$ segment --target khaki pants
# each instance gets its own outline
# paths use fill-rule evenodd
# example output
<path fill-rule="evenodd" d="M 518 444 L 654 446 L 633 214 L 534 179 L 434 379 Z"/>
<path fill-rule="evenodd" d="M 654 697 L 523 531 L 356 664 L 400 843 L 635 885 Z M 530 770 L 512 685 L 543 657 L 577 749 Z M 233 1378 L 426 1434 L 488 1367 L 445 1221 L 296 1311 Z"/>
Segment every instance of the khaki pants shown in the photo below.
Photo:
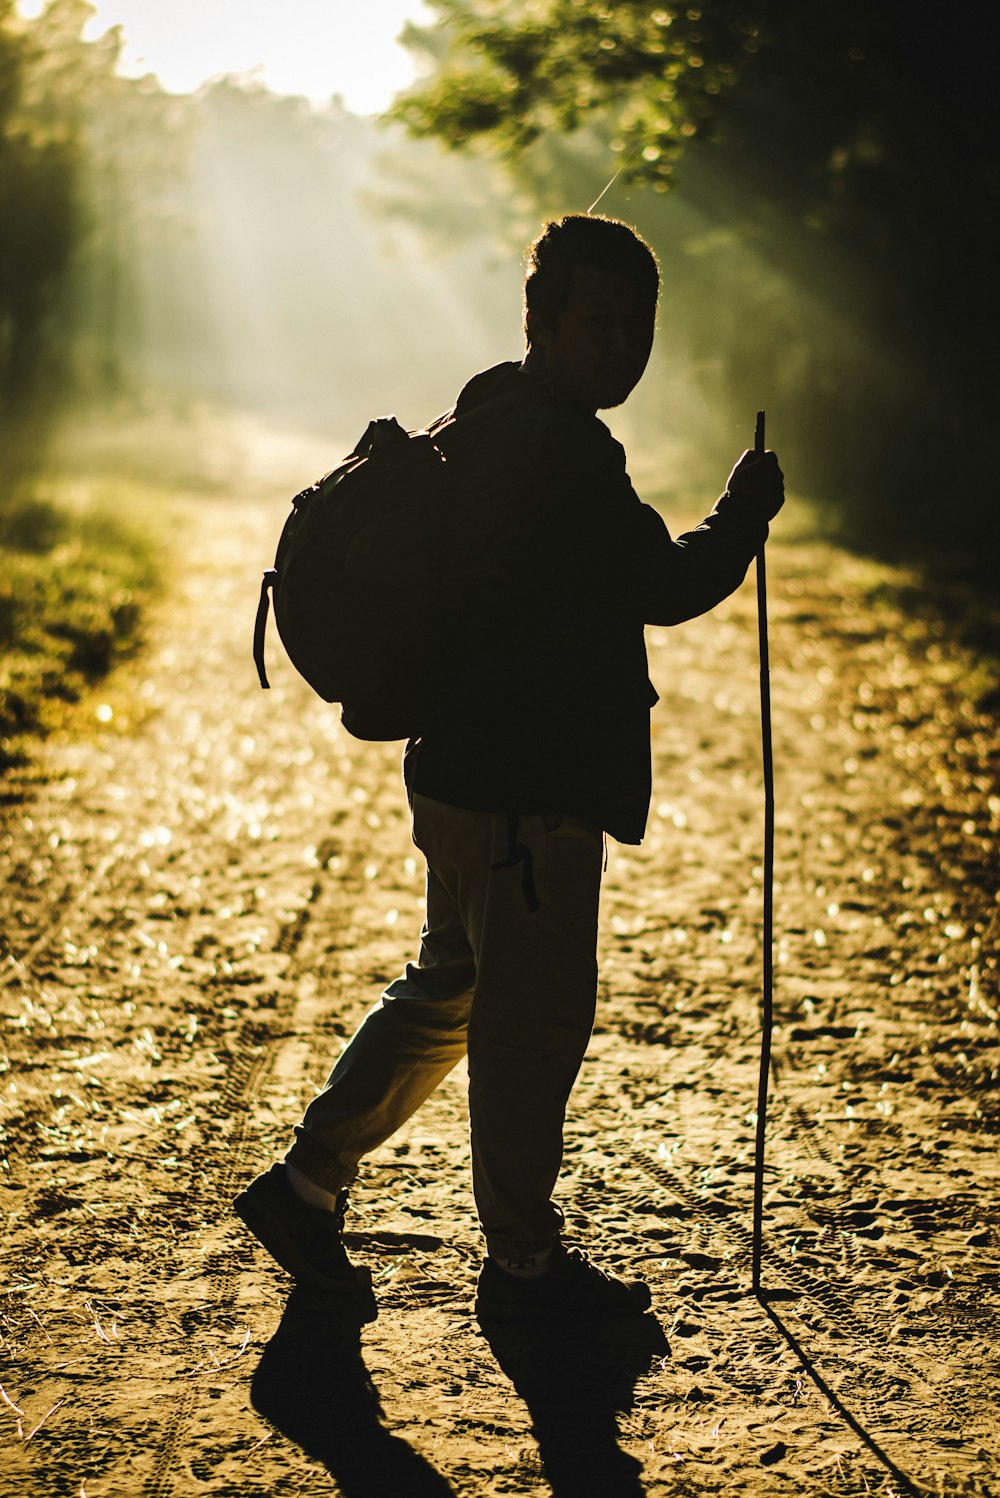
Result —
<path fill-rule="evenodd" d="M 596 939 L 603 838 L 599 829 L 572 817 L 527 815 L 517 818 L 456 808 L 416 794 L 413 799 L 413 839 L 428 860 L 427 909 L 419 959 L 388 987 L 343 1052 L 322 1092 L 308 1107 L 287 1159 L 318 1184 L 335 1191 L 354 1180 L 360 1159 L 391 1136 L 468 1051 L 473 1186 L 479 1217 L 493 1256 L 526 1257 L 546 1248 L 558 1233 L 562 1218 L 550 1198 L 560 1169 L 565 1106 L 588 1044 L 595 1012 L 597 978 Z"/>

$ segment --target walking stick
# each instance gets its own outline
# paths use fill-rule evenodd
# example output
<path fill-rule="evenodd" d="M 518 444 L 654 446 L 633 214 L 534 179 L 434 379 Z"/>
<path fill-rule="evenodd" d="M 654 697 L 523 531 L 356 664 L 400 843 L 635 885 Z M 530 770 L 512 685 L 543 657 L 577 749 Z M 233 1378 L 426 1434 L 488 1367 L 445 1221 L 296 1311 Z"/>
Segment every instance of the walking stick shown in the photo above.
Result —
<path fill-rule="evenodd" d="M 763 876 L 763 978 L 760 1070 L 759 1078 L 756 1129 L 752 1244 L 752 1289 L 759 1296 L 761 1287 L 762 1223 L 766 1115 L 773 1016 L 773 884 L 774 818 L 773 769 L 769 675 L 765 558 L 763 544 L 756 559 L 759 642 L 762 749 L 765 802 Z M 756 418 L 754 452 L 761 455 L 765 449 L 764 434 L 765 412 L 759 411 Z"/>

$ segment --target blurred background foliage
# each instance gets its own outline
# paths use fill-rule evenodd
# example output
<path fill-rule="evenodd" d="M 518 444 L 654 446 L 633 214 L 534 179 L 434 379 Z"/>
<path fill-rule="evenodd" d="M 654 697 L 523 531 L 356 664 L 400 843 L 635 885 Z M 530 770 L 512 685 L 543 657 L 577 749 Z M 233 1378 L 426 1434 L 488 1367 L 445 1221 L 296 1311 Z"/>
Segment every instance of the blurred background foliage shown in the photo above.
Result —
<path fill-rule="evenodd" d="M 941 9 L 901 0 L 707 0 L 685 7 L 648 0 L 436 0 L 437 25 L 407 31 L 424 77 L 381 121 L 272 94 L 252 79 L 224 79 L 186 96 L 167 96 L 154 80 L 118 77 L 119 34 L 85 42 L 86 0 L 55 0 L 31 22 L 0 0 L 0 434 L 7 454 L 0 503 L 33 477 L 66 413 L 169 411 L 179 430 L 195 406 L 234 406 L 329 434 L 333 460 L 375 413 L 394 409 L 411 426 L 444 409 L 473 370 L 520 353 L 520 250 L 546 217 L 586 209 L 621 167 L 597 210 L 634 221 L 658 249 L 666 276 L 660 339 L 647 379 L 611 425 L 627 442 L 642 492 L 719 488 L 761 405 L 791 481 L 856 540 L 995 584 L 999 524 L 991 456 L 996 414 L 994 265 L 998 223 L 998 120 L 986 0 L 959 0 Z"/>
<path fill-rule="evenodd" d="M 134 334 L 134 304 L 144 277 L 145 252 L 163 231 L 161 198 L 182 160 L 184 106 L 160 91 L 153 80 L 125 80 L 115 73 L 121 42 L 116 29 L 93 41 L 83 40 L 83 29 L 93 13 L 86 0 L 53 0 L 37 19 L 26 21 L 17 15 L 13 0 L 0 0 L 0 371 L 0 434 L 7 457 L 3 482 L 7 496 L 37 467 L 54 422 L 77 397 L 109 397 L 125 384 Z"/>
<path fill-rule="evenodd" d="M 755 405 L 767 405 L 773 437 L 797 486 L 822 500 L 854 535 L 902 554 L 975 561 L 985 577 L 996 577 L 998 527 L 992 437 L 997 424 L 995 246 L 1000 221 L 1000 122 L 990 42 L 993 7 L 982 0 L 956 0 L 945 8 L 908 0 L 706 0 L 690 7 L 635 0 L 437 0 L 444 27 L 434 33 L 411 28 L 410 45 L 425 49 L 432 71 L 425 84 L 397 103 L 392 114 L 415 132 L 455 148 L 492 151 L 528 182 L 545 185 L 538 201 L 560 198 L 549 174 L 556 137 L 590 161 L 603 149 L 623 170 L 599 209 L 635 219 L 662 254 L 666 276 L 665 328 L 675 358 L 703 396 L 698 441 L 711 448 Z"/>

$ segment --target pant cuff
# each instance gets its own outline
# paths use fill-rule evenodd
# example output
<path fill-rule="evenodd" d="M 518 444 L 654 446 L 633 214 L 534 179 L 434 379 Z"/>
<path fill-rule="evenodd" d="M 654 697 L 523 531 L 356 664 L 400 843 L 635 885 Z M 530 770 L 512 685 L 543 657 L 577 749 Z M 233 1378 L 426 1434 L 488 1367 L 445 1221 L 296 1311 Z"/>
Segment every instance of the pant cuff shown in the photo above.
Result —
<path fill-rule="evenodd" d="M 331 1154 L 301 1127 L 297 1126 L 295 1130 L 296 1137 L 285 1157 L 284 1163 L 292 1165 L 318 1187 L 331 1192 L 337 1192 L 348 1186 L 357 1178 L 358 1165 L 346 1165 Z"/>

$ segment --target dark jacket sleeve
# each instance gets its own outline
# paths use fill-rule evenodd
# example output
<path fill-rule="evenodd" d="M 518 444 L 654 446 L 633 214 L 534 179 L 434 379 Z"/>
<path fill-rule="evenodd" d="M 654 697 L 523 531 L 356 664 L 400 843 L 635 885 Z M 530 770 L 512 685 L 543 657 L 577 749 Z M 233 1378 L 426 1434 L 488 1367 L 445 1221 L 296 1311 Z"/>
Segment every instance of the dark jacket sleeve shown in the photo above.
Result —
<path fill-rule="evenodd" d="M 579 609 L 623 615 L 643 624 L 675 624 L 710 610 L 742 583 L 751 560 L 767 538 L 767 524 L 748 507 L 725 494 L 696 528 L 674 540 L 657 511 L 639 501 L 627 476 L 624 450 L 601 421 L 570 409 L 541 407 L 515 411 L 477 434 L 470 450 L 475 462 L 474 503 L 462 507 L 455 527 L 460 536 L 451 589 L 469 600 L 463 613 L 471 620 L 494 601 L 502 604 L 505 631 L 514 629 L 524 603 L 530 599 L 530 614 L 566 617 Z"/>
<path fill-rule="evenodd" d="M 639 522 L 636 528 L 636 573 L 644 623 L 673 625 L 707 612 L 741 586 L 751 561 L 767 539 L 768 523 L 727 493 L 718 500 L 709 515 L 694 529 L 673 540 L 661 516 L 648 505 L 639 504 Z"/>
<path fill-rule="evenodd" d="M 579 576 L 591 575 L 633 619 L 639 613 L 642 624 L 675 624 L 709 611 L 742 584 L 751 560 L 767 540 L 768 524 L 753 507 L 725 493 L 704 520 L 692 530 L 673 540 L 659 512 L 639 501 L 627 476 L 624 450 L 601 423 L 593 420 L 577 429 L 575 442 L 552 443 L 548 452 L 550 471 L 546 488 L 553 501 L 552 514 L 561 516 L 563 551 Z"/>

